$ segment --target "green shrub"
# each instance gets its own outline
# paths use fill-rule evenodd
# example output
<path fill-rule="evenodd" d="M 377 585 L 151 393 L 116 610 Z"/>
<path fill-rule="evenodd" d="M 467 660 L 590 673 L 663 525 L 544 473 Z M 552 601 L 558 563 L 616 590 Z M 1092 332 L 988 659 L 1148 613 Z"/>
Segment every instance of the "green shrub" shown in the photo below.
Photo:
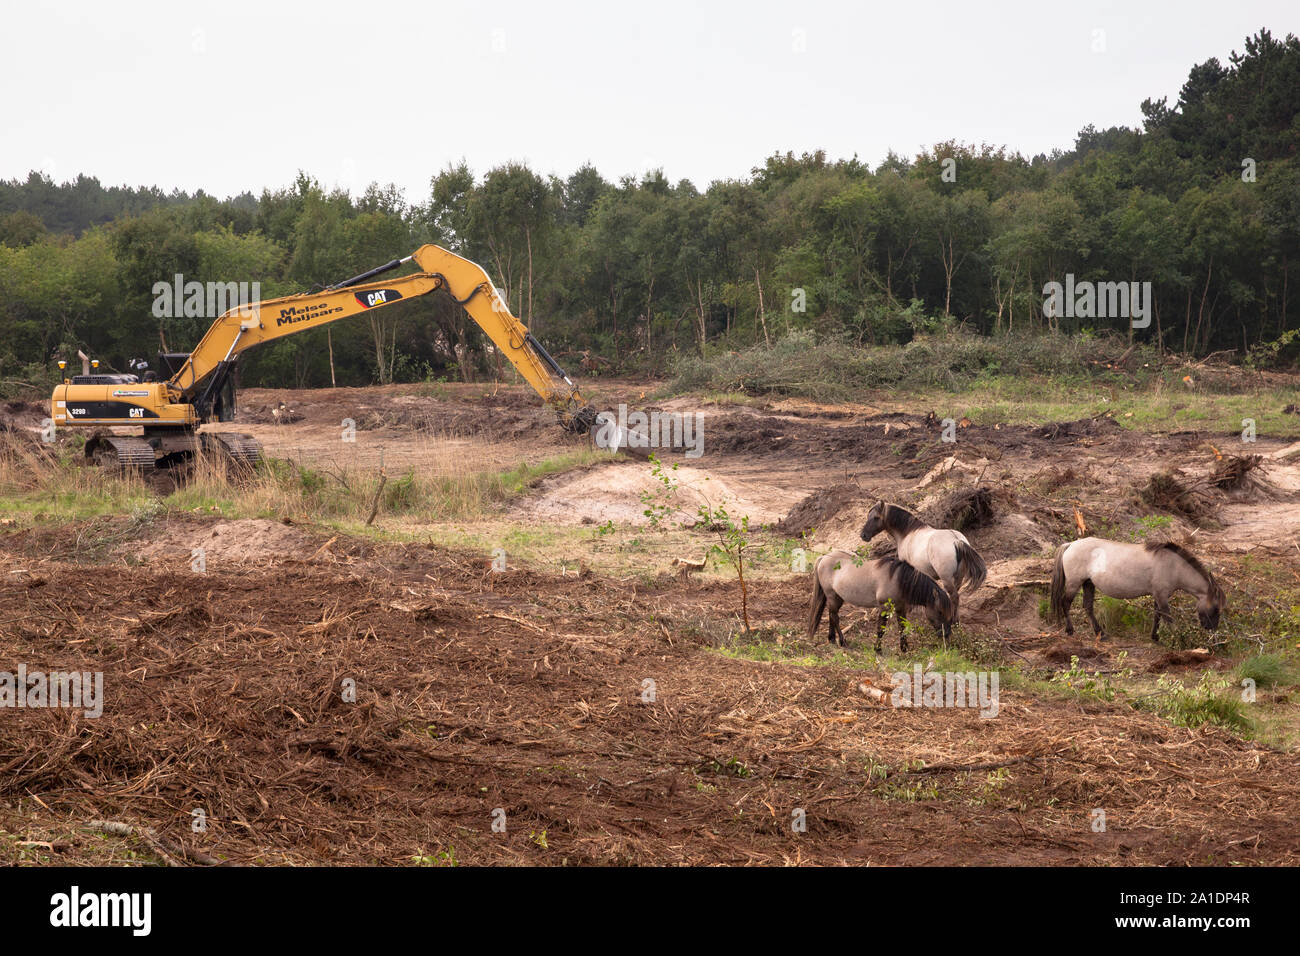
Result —
<path fill-rule="evenodd" d="M 1156 698 L 1155 710 L 1164 718 L 1177 725 L 1194 729 L 1207 724 L 1241 732 L 1249 731 L 1252 725 L 1240 696 L 1227 692 L 1230 686 L 1227 682 L 1206 671 L 1196 686 L 1188 688 L 1182 681 L 1161 676 L 1158 682 L 1162 695 Z"/>
<path fill-rule="evenodd" d="M 745 391 L 750 393 L 797 395 L 823 401 L 841 400 L 861 391 L 884 388 L 959 388 L 991 376 L 1047 375 L 1063 381 L 1120 381 L 1111 366 L 1129 346 L 1118 336 L 1039 334 L 991 337 L 917 320 L 918 335 L 906 344 L 859 347 L 842 334 L 818 339 L 811 330 L 796 330 L 769 346 L 757 345 L 738 350 L 712 349 L 703 356 L 685 355 L 676 362 L 671 391 Z M 1148 345 L 1135 350 L 1133 361 L 1158 366 L 1159 358 Z"/>
<path fill-rule="evenodd" d="M 1236 667 L 1236 676 L 1240 679 L 1251 679 L 1260 687 L 1272 687 L 1280 684 L 1294 682 L 1296 671 L 1284 655 L 1275 653 L 1262 653 L 1244 660 Z"/>

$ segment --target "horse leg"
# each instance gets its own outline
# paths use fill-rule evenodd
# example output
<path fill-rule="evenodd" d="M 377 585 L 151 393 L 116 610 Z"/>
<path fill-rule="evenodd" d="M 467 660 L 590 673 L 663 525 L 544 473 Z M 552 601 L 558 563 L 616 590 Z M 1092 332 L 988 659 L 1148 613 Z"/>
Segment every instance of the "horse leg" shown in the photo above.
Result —
<path fill-rule="evenodd" d="M 907 631 L 908 625 L 907 613 L 909 609 L 907 604 L 903 603 L 898 606 L 895 613 L 899 628 L 899 645 L 901 653 L 907 653 L 908 649 Z"/>
<path fill-rule="evenodd" d="M 882 645 L 883 637 L 889 617 L 889 609 L 887 604 L 881 608 L 877 624 L 875 651 L 878 654 L 882 653 Z"/>
<path fill-rule="evenodd" d="M 1087 617 L 1091 624 L 1095 633 L 1099 638 L 1104 636 L 1103 630 L 1096 617 L 1094 611 L 1095 586 L 1091 580 L 1085 580 L 1082 586 L 1083 601 L 1082 601 Z"/>
<path fill-rule="evenodd" d="M 1064 626 L 1066 635 L 1074 635 L 1074 629 L 1070 617 L 1070 610 L 1075 597 L 1078 592 L 1069 590 L 1068 585 L 1063 595 L 1063 612 Z"/>
<path fill-rule="evenodd" d="M 842 598 L 837 595 L 828 595 L 828 602 L 829 624 L 830 632 L 828 638 L 829 643 L 837 643 L 844 647 L 845 640 L 840 626 L 839 613 L 844 603 Z"/>
<path fill-rule="evenodd" d="M 958 624 L 958 617 L 960 598 L 960 584 L 955 582 L 947 589 L 952 607 L 952 626 Z"/>
<path fill-rule="evenodd" d="M 1153 595 L 1155 603 L 1155 608 L 1153 625 L 1151 633 L 1151 640 L 1158 643 L 1158 631 L 1162 618 L 1167 621 L 1172 625 L 1173 619 L 1169 604 L 1169 595 Z"/>

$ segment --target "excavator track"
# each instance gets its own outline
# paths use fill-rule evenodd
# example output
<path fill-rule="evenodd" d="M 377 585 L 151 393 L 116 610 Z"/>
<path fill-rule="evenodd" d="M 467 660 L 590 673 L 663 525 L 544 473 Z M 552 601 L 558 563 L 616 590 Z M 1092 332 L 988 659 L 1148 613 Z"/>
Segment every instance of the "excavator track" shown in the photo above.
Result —
<path fill-rule="evenodd" d="M 121 470 L 152 470 L 155 466 L 155 452 L 153 446 L 143 438 L 135 436 L 100 435 L 89 440 L 86 445 L 86 458 L 106 468 Z"/>
<path fill-rule="evenodd" d="M 250 468 L 256 466 L 262 459 L 262 445 L 249 434 L 204 432 L 202 437 L 203 447 L 206 452 L 220 456 L 223 460 Z"/>

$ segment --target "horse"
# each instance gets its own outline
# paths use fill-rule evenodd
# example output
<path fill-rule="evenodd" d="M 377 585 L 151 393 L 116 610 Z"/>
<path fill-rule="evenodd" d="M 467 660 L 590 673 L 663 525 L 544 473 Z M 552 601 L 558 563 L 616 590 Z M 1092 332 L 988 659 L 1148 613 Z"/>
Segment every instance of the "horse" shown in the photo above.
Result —
<path fill-rule="evenodd" d="M 1193 555 L 1174 543 L 1156 543 L 1134 544 L 1089 537 L 1064 544 L 1057 550 L 1050 585 L 1050 601 L 1053 618 L 1064 621 L 1067 636 L 1074 633 L 1069 617 L 1070 607 L 1077 593 L 1082 589 L 1084 609 L 1096 635 L 1103 636 L 1103 630 L 1094 613 L 1093 606 L 1096 591 L 1113 598 L 1128 599 L 1149 595 L 1154 597 L 1156 611 L 1150 639 L 1158 642 L 1158 631 L 1162 619 L 1172 622 L 1169 601 L 1172 593 L 1179 590 L 1190 592 L 1198 599 L 1197 610 L 1201 626 L 1208 631 L 1216 630 L 1226 599 L 1225 594 L 1212 575 Z"/>
<path fill-rule="evenodd" d="M 908 648 L 906 629 L 908 610 L 915 606 L 924 607 L 929 621 L 945 639 L 950 635 L 954 609 L 946 593 L 929 577 L 894 556 L 868 560 L 844 550 L 833 550 L 818 558 L 814 566 L 812 595 L 808 618 L 808 638 L 812 639 L 819 627 L 823 611 L 829 609 L 830 642 L 845 646 L 845 638 L 839 623 L 839 610 L 845 602 L 860 607 L 880 607 L 881 611 L 877 624 L 875 649 L 878 654 L 891 608 L 899 623 L 900 651 L 905 653 Z"/>
<path fill-rule="evenodd" d="M 962 533 L 954 530 L 933 528 L 904 508 L 881 500 L 873 506 L 860 533 L 862 540 L 869 541 L 883 530 L 889 533 L 895 543 L 899 558 L 944 585 L 953 607 L 952 622 L 957 622 L 960 592 L 964 583 L 971 592 L 980 587 L 987 577 L 986 564 Z"/>

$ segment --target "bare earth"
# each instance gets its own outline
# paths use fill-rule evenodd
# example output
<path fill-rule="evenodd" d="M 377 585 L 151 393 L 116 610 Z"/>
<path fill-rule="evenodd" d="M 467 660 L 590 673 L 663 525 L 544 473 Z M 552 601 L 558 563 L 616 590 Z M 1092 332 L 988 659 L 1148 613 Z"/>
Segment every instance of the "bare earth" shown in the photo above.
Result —
<path fill-rule="evenodd" d="M 797 647 L 806 661 L 766 663 L 718 653 L 719 635 L 734 630 L 740 592 L 733 575 L 682 578 L 664 562 L 614 573 L 516 567 L 494 574 L 486 552 L 338 534 L 302 521 L 191 516 L 0 528 L 0 662 L 104 672 L 106 704 L 99 719 L 59 710 L 0 710 L 0 859 L 92 864 L 137 856 L 250 863 L 406 864 L 417 862 L 572 864 L 1199 864 L 1300 862 L 1300 756 L 1208 727 L 1191 731 L 1121 703 L 1002 688 L 999 715 L 983 720 L 973 708 L 893 709 L 865 689 L 889 686 L 887 669 L 830 662 L 824 641 L 801 643 L 808 575 L 767 572 L 749 581 L 749 614 L 767 640 Z M 615 461 L 546 478 L 496 519 L 519 528 L 580 530 L 607 522 L 708 547 L 708 531 L 692 527 L 699 503 L 725 507 L 815 549 L 856 545 L 866 510 L 881 496 L 933 514 L 978 485 L 990 488 L 992 513 L 966 532 L 990 563 L 989 582 L 963 602 L 964 623 L 1003 663 L 1050 671 L 1081 655 L 1090 670 L 1111 668 L 1122 650 L 1133 668 L 1179 669 L 1170 647 L 1063 636 L 1038 616 L 1053 549 L 1083 521 L 1096 530 L 1156 512 L 1171 516 L 1164 533 L 1200 553 L 1229 590 L 1229 612 L 1254 600 L 1244 562 L 1264 557 L 1300 581 L 1300 458 L 1270 460 L 1299 435 L 1264 436 L 1245 450 L 1227 433 L 1138 434 L 1107 418 L 1032 427 L 968 425 L 948 444 L 923 409 L 786 403 L 706 407 L 704 456 L 665 455 L 678 487 L 668 531 L 647 526 L 642 497 L 661 488 L 644 462 Z M 519 387 L 444 386 L 427 393 L 408 388 L 244 391 L 244 420 L 225 427 L 256 434 L 271 453 L 323 467 L 342 462 L 453 474 L 538 462 L 583 446 Z M 1174 469 L 1195 494 L 1186 513 L 1155 508 L 1140 497 L 1153 476 Z M 1266 456 L 1252 483 L 1231 491 L 1211 486 L 1218 453 Z M 654 406 L 640 384 L 613 383 L 601 398 L 675 411 L 697 410 L 681 400 Z M 88 820 L 126 820 L 157 837 L 112 837 L 84 829 Z M 869 626 L 857 615 L 848 636 L 869 649 Z M 189 569 L 193 547 L 207 552 L 206 574 Z M 1096 808 L 1107 813 L 1104 833 L 1092 828 Z M 208 829 L 193 831 L 194 810 L 203 810 Z"/>

